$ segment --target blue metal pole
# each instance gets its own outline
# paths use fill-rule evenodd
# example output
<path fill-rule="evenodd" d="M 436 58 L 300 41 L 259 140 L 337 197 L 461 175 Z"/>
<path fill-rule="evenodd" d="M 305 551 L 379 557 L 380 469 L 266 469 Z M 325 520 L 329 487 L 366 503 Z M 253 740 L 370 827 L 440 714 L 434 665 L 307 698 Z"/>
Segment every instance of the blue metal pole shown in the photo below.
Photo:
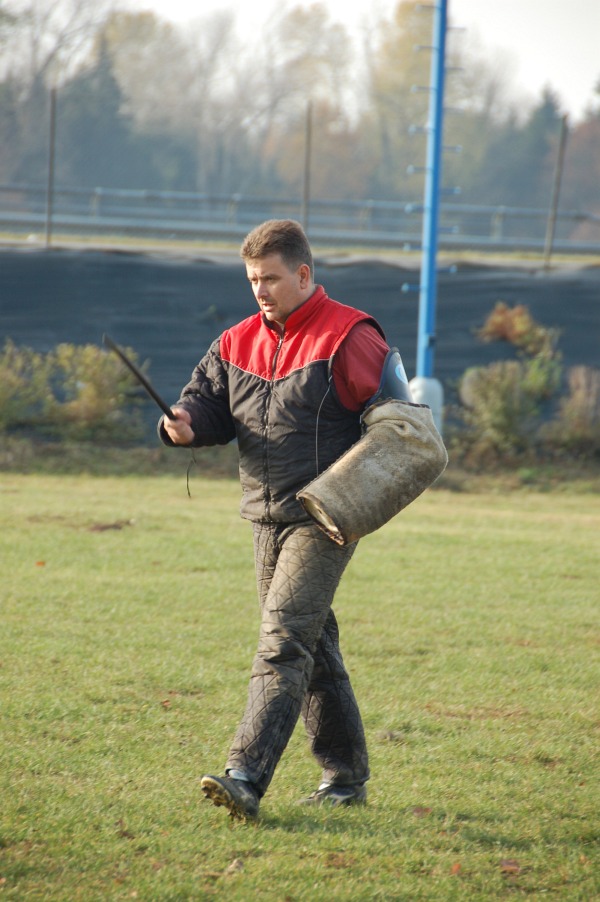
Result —
<path fill-rule="evenodd" d="M 439 203 L 442 168 L 445 61 L 446 26 L 447 22 L 447 0 L 437 0 L 434 8 L 433 43 L 431 65 L 429 114 L 424 209 L 422 231 L 422 255 L 420 289 L 416 376 L 432 377 L 434 365 L 435 325 L 437 292 L 437 256 Z"/>

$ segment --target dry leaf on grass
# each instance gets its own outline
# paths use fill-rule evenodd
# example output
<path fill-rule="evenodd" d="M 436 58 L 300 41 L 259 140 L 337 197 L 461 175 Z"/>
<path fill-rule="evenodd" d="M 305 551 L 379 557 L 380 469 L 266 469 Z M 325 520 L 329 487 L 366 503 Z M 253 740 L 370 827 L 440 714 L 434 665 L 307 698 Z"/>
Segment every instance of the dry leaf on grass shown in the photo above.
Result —
<path fill-rule="evenodd" d="M 244 863 L 242 859 L 236 857 L 227 868 L 225 873 L 229 874 L 233 874 L 242 871 L 244 868 Z"/>
<path fill-rule="evenodd" d="M 517 860 L 505 859 L 500 862 L 500 867 L 503 874 L 508 875 L 516 875 L 520 874 L 522 869 Z"/>

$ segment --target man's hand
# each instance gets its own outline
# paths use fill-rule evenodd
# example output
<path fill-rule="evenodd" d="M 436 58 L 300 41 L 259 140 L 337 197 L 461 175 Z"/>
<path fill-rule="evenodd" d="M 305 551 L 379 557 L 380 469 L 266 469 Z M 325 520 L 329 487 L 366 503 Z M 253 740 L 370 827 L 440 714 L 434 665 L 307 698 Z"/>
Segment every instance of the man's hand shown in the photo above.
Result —
<path fill-rule="evenodd" d="M 172 411 L 176 418 L 174 421 L 165 416 L 163 419 L 163 425 L 166 432 L 173 443 L 179 445 L 190 445 L 194 437 L 194 433 L 191 427 L 191 417 L 188 411 L 180 407 L 173 407 Z"/>

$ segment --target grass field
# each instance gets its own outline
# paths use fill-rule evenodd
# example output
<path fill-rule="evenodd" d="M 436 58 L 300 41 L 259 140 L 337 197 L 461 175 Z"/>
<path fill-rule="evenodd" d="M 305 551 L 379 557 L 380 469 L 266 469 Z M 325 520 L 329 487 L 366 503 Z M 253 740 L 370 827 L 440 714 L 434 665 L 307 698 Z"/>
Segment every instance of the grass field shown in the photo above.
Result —
<path fill-rule="evenodd" d="M 258 627 L 250 529 L 238 516 L 239 488 L 234 480 L 202 480 L 193 474 L 189 500 L 184 478 L 63 476 L 3 474 L 1 484 L 2 619 L 0 633 L 1 733 L 0 897 L 13 900 L 346 900 L 485 900 L 518 898 L 600 899 L 599 810 L 600 645 L 599 616 L 600 495 L 562 492 L 472 493 L 433 489 L 376 534 L 361 541 L 335 601 L 345 653 L 365 719 L 373 774 L 368 807 L 338 811 L 298 809 L 295 801 L 315 788 L 319 778 L 299 727 L 287 749 L 255 825 L 231 824 L 225 814 L 200 798 L 199 776 L 220 770 L 243 704 Z"/>

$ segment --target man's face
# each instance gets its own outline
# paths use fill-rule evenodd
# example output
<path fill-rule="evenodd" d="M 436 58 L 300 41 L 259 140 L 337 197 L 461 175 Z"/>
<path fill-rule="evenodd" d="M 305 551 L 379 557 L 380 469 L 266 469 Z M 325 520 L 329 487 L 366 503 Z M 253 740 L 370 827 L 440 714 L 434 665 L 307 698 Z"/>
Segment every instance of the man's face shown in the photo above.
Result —
<path fill-rule="evenodd" d="M 257 302 L 267 320 L 283 325 L 290 314 L 311 296 L 313 289 L 310 268 L 306 263 L 292 270 L 285 264 L 278 252 L 246 264 L 247 275 Z"/>

